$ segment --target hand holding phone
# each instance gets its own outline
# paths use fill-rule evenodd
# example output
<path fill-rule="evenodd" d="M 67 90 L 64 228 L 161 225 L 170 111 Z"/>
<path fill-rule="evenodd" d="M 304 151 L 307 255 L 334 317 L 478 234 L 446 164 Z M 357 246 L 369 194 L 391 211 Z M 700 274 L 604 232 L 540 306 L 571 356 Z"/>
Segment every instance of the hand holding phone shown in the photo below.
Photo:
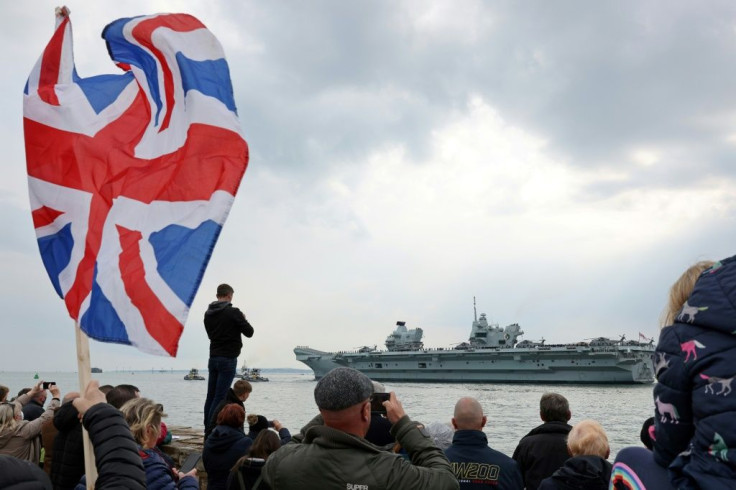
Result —
<path fill-rule="evenodd" d="M 185 474 L 190 472 L 193 468 L 194 469 L 201 458 L 202 454 L 201 452 L 194 452 L 189 454 L 179 470 L 180 472 Z"/>
<path fill-rule="evenodd" d="M 378 412 L 384 414 L 386 413 L 386 408 L 382 403 L 390 399 L 390 393 L 385 393 L 377 392 L 372 394 L 371 401 L 371 412 Z"/>
<path fill-rule="evenodd" d="M 42 389 L 44 390 L 48 390 L 50 386 L 57 384 L 53 381 L 46 382 L 45 380 L 42 384 Z"/>

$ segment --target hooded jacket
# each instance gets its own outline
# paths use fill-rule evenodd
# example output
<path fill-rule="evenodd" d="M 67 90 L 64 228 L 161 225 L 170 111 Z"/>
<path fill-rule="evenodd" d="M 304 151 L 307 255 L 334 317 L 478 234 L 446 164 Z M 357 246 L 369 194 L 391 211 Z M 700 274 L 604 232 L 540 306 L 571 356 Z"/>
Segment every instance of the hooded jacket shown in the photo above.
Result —
<path fill-rule="evenodd" d="M 313 425 L 306 430 L 303 443 L 289 443 L 270 455 L 263 469 L 263 479 L 271 488 L 283 490 L 316 490 L 358 488 L 367 488 L 371 490 L 397 489 L 408 490 L 444 490 L 459 489 L 458 483 L 447 460 L 440 449 L 436 448 L 429 436 L 421 432 L 416 423 L 404 415 L 392 428 L 392 433 L 411 457 L 411 462 L 396 454 L 384 451 L 364 439 L 327 426 Z"/>
<path fill-rule="evenodd" d="M 608 461 L 598 456 L 587 455 L 569 458 L 562 467 L 553 473 L 553 475 L 543 480 L 537 489 L 541 490 L 608 490 L 612 466 Z"/>
<path fill-rule="evenodd" d="M 244 402 L 238 398 L 232 388 L 228 388 L 228 390 L 225 399 L 219 403 L 216 407 L 210 420 L 205 430 L 205 441 L 209 437 L 211 433 L 214 429 L 217 424 L 217 418 L 219 414 L 225 406 L 225 405 L 233 403 L 238 405 L 245 409 Z M 244 432 L 244 427 L 240 430 Z"/>
<path fill-rule="evenodd" d="M 247 458 L 238 468 L 230 472 L 227 481 L 227 490 L 250 490 L 254 488 L 261 474 L 263 468 L 265 464 L 265 460 L 260 458 Z M 261 480 L 259 487 L 260 490 L 265 490 L 268 486 Z"/>
<path fill-rule="evenodd" d="M 246 454 L 254 441 L 245 435 L 241 430 L 225 425 L 218 425 L 209 436 L 204 446 L 202 458 L 208 477 L 208 490 L 224 490 L 230 470 L 241 457 Z"/>
<path fill-rule="evenodd" d="M 736 256 L 718 262 L 700 275 L 691 294 L 673 324 L 662 329 L 654 357 L 655 371 L 658 381 L 654 388 L 655 410 L 654 460 L 661 466 L 668 467 L 673 484 L 678 488 L 732 488 L 736 476 L 736 386 L 731 386 L 736 373 Z"/>
<path fill-rule="evenodd" d="M 523 476 L 525 486 L 527 490 L 536 490 L 542 480 L 550 476 L 565 463 L 569 457 L 567 447 L 567 436 L 572 428 L 568 423 L 560 421 L 549 421 L 533 429 L 521 439 L 513 454 L 513 458 L 518 464 Z"/>
<path fill-rule="evenodd" d="M 32 421 L 23 420 L 16 423 L 14 427 L 7 427 L 0 431 L 0 454 L 4 454 L 36 463 L 39 463 L 41 441 L 40 436 L 43 423 L 53 417 L 54 411 L 60 404 L 59 399 L 53 399 L 49 405 L 49 408 L 38 418 Z M 30 397 L 27 393 L 17 398 L 16 402 L 23 406 L 30 402 Z"/>
<path fill-rule="evenodd" d="M 210 304 L 204 316 L 204 323 L 207 334 L 210 340 L 210 357 L 216 357 L 237 358 L 240 354 L 242 347 L 241 334 L 249 338 L 254 334 L 253 328 L 240 310 L 227 301 L 217 301 Z"/>
<path fill-rule="evenodd" d="M 445 454 L 451 463 L 453 472 L 459 481 L 461 489 L 484 489 L 492 487 L 501 490 L 522 490 L 524 486 L 522 476 L 517 464 L 513 459 L 489 447 L 486 434 L 480 430 L 458 430 L 454 433 L 452 446 L 445 450 Z"/>
<path fill-rule="evenodd" d="M 74 489 L 85 471 L 84 464 L 84 451 L 82 425 L 78 418 L 78 412 L 73 403 L 69 402 L 62 405 L 56 412 L 53 419 L 54 426 L 59 430 L 53 444 L 53 452 L 54 456 L 52 460 L 50 477 L 55 489 Z"/>

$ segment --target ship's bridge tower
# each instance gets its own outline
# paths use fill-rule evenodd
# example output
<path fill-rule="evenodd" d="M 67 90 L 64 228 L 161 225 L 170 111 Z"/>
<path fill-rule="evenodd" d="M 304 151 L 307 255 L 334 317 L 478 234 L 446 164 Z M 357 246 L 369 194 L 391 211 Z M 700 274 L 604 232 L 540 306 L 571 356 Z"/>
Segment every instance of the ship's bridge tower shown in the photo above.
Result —
<path fill-rule="evenodd" d="M 481 313 L 480 318 L 473 321 L 472 328 L 469 340 L 471 346 L 478 348 L 491 347 L 512 347 L 516 344 L 517 338 L 523 334 L 523 332 L 518 324 L 511 324 L 501 329 L 497 324 L 489 324 L 485 313 Z"/>
<path fill-rule="evenodd" d="M 419 350 L 423 348 L 422 335 L 423 337 L 423 330 L 419 328 L 408 330 L 403 321 L 397 321 L 395 330 L 386 338 L 385 345 L 388 351 L 394 351 Z"/>

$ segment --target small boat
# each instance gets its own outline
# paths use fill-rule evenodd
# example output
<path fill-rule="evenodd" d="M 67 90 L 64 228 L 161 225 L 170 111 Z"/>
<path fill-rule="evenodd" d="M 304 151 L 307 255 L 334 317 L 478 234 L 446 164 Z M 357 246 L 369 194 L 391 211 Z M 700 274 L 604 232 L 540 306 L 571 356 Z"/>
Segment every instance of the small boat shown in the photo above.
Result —
<path fill-rule="evenodd" d="M 205 380 L 205 377 L 200 375 L 197 368 L 192 368 L 189 373 L 184 376 L 184 380 Z"/>
<path fill-rule="evenodd" d="M 100 368 L 94 367 L 91 368 L 91 373 L 101 373 L 104 371 Z"/>
<path fill-rule="evenodd" d="M 236 374 L 235 378 L 239 378 L 251 382 L 267 382 L 270 380 L 267 378 L 262 376 L 259 368 L 249 368 L 244 364 L 241 368 L 240 374 Z"/>

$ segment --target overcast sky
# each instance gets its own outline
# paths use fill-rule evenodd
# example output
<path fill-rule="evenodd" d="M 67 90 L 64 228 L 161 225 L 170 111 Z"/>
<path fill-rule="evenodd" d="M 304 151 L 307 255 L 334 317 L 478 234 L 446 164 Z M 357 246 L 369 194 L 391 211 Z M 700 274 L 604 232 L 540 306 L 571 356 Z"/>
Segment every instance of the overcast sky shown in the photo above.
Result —
<path fill-rule="evenodd" d="M 445 346 L 467 340 L 473 318 L 473 298 L 494 323 L 520 323 L 527 339 L 565 342 L 600 336 L 656 336 L 669 285 L 695 260 L 724 258 L 736 252 L 736 4 L 729 1 L 599 1 L 595 2 L 351 1 L 271 2 L 209 1 L 70 2 L 77 70 L 82 77 L 117 72 L 100 37 L 103 27 L 116 18 L 161 12 L 187 12 L 199 18 L 221 40 L 230 66 L 238 111 L 251 152 L 249 167 L 194 303 L 175 359 L 142 354 L 130 347 L 91 342 L 92 364 L 107 369 L 206 368 L 209 347 L 201 319 L 218 283 L 229 282 L 235 289 L 234 304 L 244 310 L 256 330 L 239 359 L 254 367 L 302 367 L 291 350 L 298 344 L 329 351 L 383 343 L 398 319 L 425 330 L 425 346 Z M 4 145 L 0 183 L 1 337 L 0 371 L 76 370 L 73 324 L 43 269 L 30 216 L 22 128 L 22 90 L 29 73 L 53 33 L 55 1 L 3 2 L 0 92 L 0 131 Z"/>

